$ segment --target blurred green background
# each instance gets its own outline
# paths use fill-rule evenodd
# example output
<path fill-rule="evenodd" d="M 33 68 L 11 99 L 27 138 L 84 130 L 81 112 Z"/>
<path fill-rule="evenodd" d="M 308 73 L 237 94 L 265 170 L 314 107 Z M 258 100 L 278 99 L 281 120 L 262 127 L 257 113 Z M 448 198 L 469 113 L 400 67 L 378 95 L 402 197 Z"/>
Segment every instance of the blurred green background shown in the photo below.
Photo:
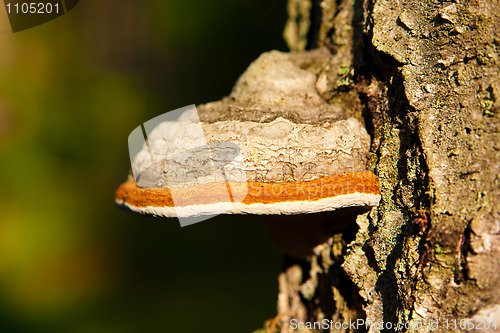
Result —
<path fill-rule="evenodd" d="M 128 134 L 141 123 L 165 112 L 191 104 L 216 100 L 228 94 L 233 84 L 248 64 L 262 52 L 272 49 L 285 50 L 282 32 L 286 17 L 286 0 L 197 0 L 189 2 L 178 0 L 82 0 L 72 11 L 55 20 L 13 35 L 5 11 L 0 8 L 0 332 L 252 332 L 276 314 L 277 278 L 283 260 L 260 221 L 252 217 L 222 216 L 181 229 L 177 221 L 140 216 L 118 208 L 113 201 L 114 191 L 126 177 L 130 166 L 127 144 Z"/>

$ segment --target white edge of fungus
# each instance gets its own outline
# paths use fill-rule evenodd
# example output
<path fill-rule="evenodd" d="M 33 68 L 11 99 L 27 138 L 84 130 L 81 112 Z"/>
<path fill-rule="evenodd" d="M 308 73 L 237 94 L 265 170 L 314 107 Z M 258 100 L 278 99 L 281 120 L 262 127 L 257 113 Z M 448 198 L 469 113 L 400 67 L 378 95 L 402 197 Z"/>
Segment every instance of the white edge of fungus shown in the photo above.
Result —
<path fill-rule="evenodd" d="M 185 206 L 186 207 L 156 207 L 152 206 L 140 207 L 134 206 L 120 200 L 116 200 L 117 204 L 124 206 L 136 212 L 144 214 L 150 214 L 163 217 L 193 217 L 205 215 L 224 214 L 245 214 L 268 215 L 287 215 L 313 213 L 331 211 L 342 208 L 361 206 L 378 206 L 381 197 L 379 194 L 354 193 L 350 194 L 342 195 L 311 201 L 294 201 L 278 202 L 267 204 L 260 203 L 246 204 L 239 202 L 234 203 L 230 202 Z"/>

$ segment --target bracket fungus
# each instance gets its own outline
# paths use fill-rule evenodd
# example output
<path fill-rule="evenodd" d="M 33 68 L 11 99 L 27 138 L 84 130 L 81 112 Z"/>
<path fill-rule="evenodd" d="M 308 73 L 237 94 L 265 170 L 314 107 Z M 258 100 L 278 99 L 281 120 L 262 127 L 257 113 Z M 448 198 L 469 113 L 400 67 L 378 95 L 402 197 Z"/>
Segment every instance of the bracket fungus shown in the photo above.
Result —
<path fill-rule="evenodd" d="M 370 138 L 361 122 L 351 117 L 341 104 L 328 103 L 320 97 L 315 86 L 317 79 L 315 74 L 300 67 L 300 59 L 291 54 L 273 51 L 263 54 L 251 64 L 237 82 L 231 94 L 221 100 L 196 107 L 189 107 L 179 111 L 177 119 L 165 121 L 159 117 L 153 124 L 144 124 L 145 141 L 139 151 L 131 155 L 133 176 L 116 190 L 116 202 L 136 212 L 168 217 L 186 217 L 210 214 L 296 214 L 331 211 L 343 207 L 377 206 L 380 199 L 378 179 L 367 167 L 367 156 L 370 146 Z"/>

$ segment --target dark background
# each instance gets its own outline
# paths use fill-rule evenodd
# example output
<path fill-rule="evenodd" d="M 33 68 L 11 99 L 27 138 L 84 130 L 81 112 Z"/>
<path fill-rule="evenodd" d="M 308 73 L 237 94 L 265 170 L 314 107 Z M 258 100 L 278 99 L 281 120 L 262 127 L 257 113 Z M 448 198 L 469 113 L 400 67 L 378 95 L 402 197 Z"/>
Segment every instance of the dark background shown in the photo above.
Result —
<path fill-rule="evenodd" d="M 83 0 L 67 14 L 40 26 L 12 34 L 4 7 L 0 8 L 0 332 L 252 332 L 276 314 L 277 279 L 282 263 L 282 258 L 261 222 L 253 217 L 222 216 L 182 229 L 176 220 L 140 216 L 120 209 L 113 203 L 114 191 L 126 178 L 130 165 L 127 144 L 128 134 L 142 123 L 169 110 L 219 99 L 228 93 L 241 72 L 262 52 L 273 49 L 286 50 L 282 32 L 286 16 L 286 0 L 197 0 L 189 2 L 178 0 Z"/>

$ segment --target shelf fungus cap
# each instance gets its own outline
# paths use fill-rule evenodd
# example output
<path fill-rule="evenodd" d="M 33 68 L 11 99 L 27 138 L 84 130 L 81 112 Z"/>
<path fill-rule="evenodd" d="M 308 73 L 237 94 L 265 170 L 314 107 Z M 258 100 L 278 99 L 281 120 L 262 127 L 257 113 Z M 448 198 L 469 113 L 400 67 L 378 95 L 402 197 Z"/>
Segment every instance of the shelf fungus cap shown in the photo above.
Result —
<path fill-rule="evenodd" d="M 367 156 L 370 145 L 370 138 L 361 122 L 354 118 L 345 117 L 340 105 L 327 104 L 318 94 L 315 88 L 316 76 L 295 63 L 292 55 L 273 51 L 260 56 L 240 78 L 230 97 L 197 107 L 191 106 L 155 118 L 133 131 L 129 138 L 129 145 L 133 176 L 116 190 L 116 202 L 136 212 L 168 217 L 188 217 L 219 214 L 297 214 L 329 211 L 344 207 L 377 206 L 380 198 L 377 176 L 367 169 Z"/>

